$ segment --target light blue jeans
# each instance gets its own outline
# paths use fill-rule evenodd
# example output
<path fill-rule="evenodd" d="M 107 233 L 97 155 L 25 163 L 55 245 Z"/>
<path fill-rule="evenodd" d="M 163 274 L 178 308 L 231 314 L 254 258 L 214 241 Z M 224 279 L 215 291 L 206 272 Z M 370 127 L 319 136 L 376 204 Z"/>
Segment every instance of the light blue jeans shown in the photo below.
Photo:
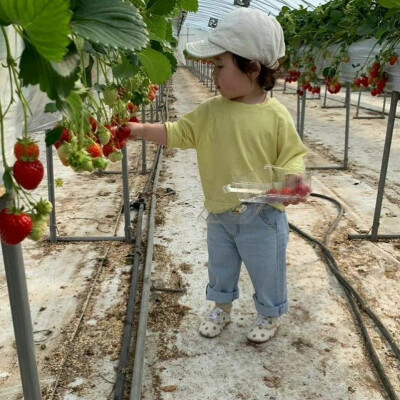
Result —
<path fill-rule="evenodd" d="M 288 308 L 286 274 L 286 251 L 289 233 L 288 224 L 286 213 L 278 210 L 266 204 L 253 204 L 247 203 L 245 212 L 239 213 L 230 210 L 220 214 L 209 214 L 207 226 L 207 236 L 209 259 L 208 269 L 209 273 L 209 283 L 206 290 L 207 299 L 219 303 L 230 303 L 239 297 L 239 289 L 238 284 L 242 260 L 246 267 L 254 287 L 254 293 L 253 297 L 256 309 L 262 316 L 277 317 L 287 312 Z"/>

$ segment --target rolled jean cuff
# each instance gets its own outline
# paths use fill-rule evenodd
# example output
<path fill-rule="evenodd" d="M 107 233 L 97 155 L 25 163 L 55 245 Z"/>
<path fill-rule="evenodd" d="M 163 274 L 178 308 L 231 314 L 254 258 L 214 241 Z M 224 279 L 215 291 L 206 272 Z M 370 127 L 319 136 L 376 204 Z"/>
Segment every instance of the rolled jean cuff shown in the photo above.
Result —
<path fill-rule="evenodd" d="M 232 292 L 220 292 L 213 289 L 208 285 L 207 284 L 206 291 L 206 299 L 209 300 L 219 303 L 230 303 L 234 300 L 239 298 L 239 289 L 235 290 Z"/>
<path fill-rule="evenodd" d="M 254 295 L 253 297 L 256 309 L 258 313 L 264 316 L 271 317 L 278 317 L 288 312 L 288 303 L 287 301 L 278 306 L 265 306 L 259 303 Z"/>

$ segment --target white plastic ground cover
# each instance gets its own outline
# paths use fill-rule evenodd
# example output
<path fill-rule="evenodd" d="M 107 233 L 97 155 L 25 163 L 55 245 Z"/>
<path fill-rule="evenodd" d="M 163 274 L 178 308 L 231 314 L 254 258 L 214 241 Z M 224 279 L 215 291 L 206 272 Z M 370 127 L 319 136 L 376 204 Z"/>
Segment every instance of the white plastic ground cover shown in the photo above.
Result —
<path fill-rule="evenodd" d="M 376 38 L 369 38 L 371 39 L 364 40 L 354 43 L 350 46 L 348 50 L 349 60 L 347 63 L 341 63 L 340 67 L 340 71 L 339 75 L 341 80 L 345 82 L 353 82 L 357 72 L 361 70 L 364 72 L 366 72 L 367 67 L 371 65 L 374 61 L 375 56 L 380 52 L 382 47 L 378 44 Z"/>

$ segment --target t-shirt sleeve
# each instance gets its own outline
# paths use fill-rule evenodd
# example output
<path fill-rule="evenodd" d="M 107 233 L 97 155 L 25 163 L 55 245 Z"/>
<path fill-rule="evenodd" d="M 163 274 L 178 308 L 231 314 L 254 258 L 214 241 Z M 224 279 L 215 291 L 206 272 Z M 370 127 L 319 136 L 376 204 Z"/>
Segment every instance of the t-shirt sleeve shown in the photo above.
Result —
<path fill-rule="evenodd" d="M 293 119 L 289 112 L 285 109 L 279 116 L 278 146 L 278 156 L 276 165 L 286 169 L 288 173 L 301 173 L 305 171 L 304 156 L 308 152 L 296 130 Z"/>
<path fill-rule="evenodd" d="M 196 149 L 198 142 L 198 136 L 199 132 L 198 128 L 205 116 L 207 107 L 204 103 L 199 106 L 193 111 L 182 116 L 178 121 L 172 122 L 166 122 L 165 125 L 167 130 L 168 144 L 168 148 L 179 148 L 183 150 L 188 149 Z"/>

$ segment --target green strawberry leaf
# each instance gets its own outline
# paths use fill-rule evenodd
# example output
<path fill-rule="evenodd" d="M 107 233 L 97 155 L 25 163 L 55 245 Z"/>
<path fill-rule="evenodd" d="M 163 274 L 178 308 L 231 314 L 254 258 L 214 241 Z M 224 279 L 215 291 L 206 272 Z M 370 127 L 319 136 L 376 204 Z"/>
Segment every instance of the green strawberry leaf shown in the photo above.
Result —
<path fill-rule="evenodd" d="M 132 77 L 138 73 L 139 69 L 139 67 L 130 63 L 126 57 L 122 57 L 122 63 L 114 66 L 112 69 L 113 75 L 115 79 L 124 79 Z"/>
<path fill-rule="evenodd" d="M 56 104 L 57 103 L 47 103 L 45 106 L 44 112 L 47 113 L 54 113 L 58 111 Z"/>
<path fill-rule="evenodd" d="M 119 0 L 78 0 L 77 6 L 74 10 L 73 18 L 71 22 L 74 33 L 95 44 L 101 44 L 104 46 L 119 49 L 139 50 L 147 45 L 148 37 L 145 23 L 138 11 L 130 2 Z"/>
<path fill-rule="evenodd" d="M 387 8 L 400 8 L 400 0 L 378 0 L 378 3 Z"/>
<path fill-rule="evenodd" d="M 46 133 L 45 139 L 46 147 L 49 147 L 58 141 L 61 137 L 63 129 L 63 127 L 59 126 L 58 126 L 47 132 Z"/>
<path fill-rule="evenodd" d="M 156 84 L 161 84 L 165 82 L 169 79 L 172 74 L 171 65 L 167 57 L 166 57 L 161 53 L 152 49 L 148 48 L 138 53 L 139 58 L 144 69 L 146 73 L 152 82 Z"/>
<path fill-rule="evenodd" d="M 177 2 L 177 0 L 150 0 L 147 5 L 147 12 L 148 14 L 159 15 L 166 15 L 170 14 L 173 10 Z"/>
<path fill-rule="evenodd" d="M 20 70 L 20 77 L 24 86 L 39 84 L 40 90 L 46 93 L 51 100 L 55 100 L 61 97 L 66 98 L 74 87 L 75 82 L 78 78 L 79 68 L 76 68 L 69 76 L 65 77 L 58 74 L 54 69 L 51 63 L 42 56 L 30 43 L 25 41 L 25 48 L 22 53 L 19 66 Z"/>
<path fill-rule="evenodd" d="M 198 10 L 199 4 L 198 5 L 198 0 L 180 0 L 179 3 L 181 9 L 190 12 L 194 12 L 195 14 Z"/>
<path fill-rule="evenodd" d="M 3 174 L 3 183 L 7 193 L 10 194 L 13 192 L 14 188 L 14 184 L 10 169 L 6 169 L 4 173 Z"/>
<path fill-rule="evenodd" d="M 49 60 L 56 61 L 61 61 L 67 51 L 67 47 L 70 41 L 71 28 L 70 26 L 71 12 L 69 8 L 70 4 L 69 0 L 2 0 L 0 3 L 0 11 L 1 19 L 7 24 L 11 23 L 19 26 L 23 29 L 25 38 L 35 47 L 40 55 Z"/>
<path fill-rule="evenodd" d="M 155 15 L 150 17 L 146 16 L 145 15 L 144 20 L 146 24 L 149 31 L 149 35 L 151 36 L 152 34 L 156 36 L 161 39 L 165 39 L 166 38 L 167 26 L 167 22 L 166 18 L 162 16 L 157 16 Z"/>

